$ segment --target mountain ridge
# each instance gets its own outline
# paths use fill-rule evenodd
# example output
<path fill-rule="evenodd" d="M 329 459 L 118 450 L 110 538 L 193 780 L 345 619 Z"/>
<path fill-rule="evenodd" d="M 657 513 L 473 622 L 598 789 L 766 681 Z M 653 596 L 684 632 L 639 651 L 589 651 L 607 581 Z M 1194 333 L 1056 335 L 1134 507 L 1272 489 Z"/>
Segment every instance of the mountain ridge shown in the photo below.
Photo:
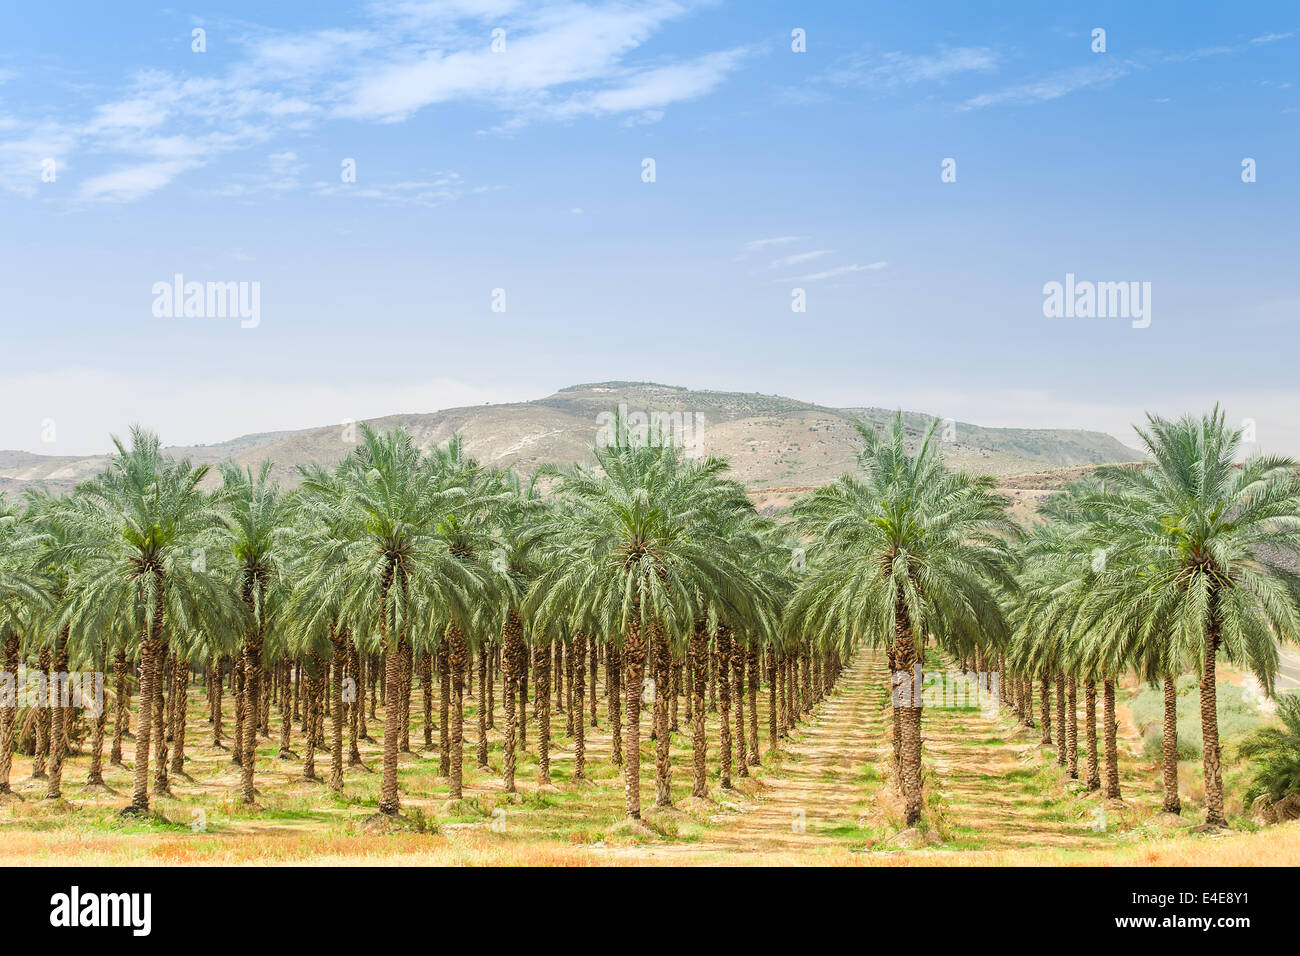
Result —
<path fill-rule="evenodd" d="M 899 412 L 875 407 L 835 408 L 778 395 L 690 388 L 657 383 L 613 380 L 570 385 L 542 398 L 521 402 L 456 407 L 432 412 L 400 413 L 366 420 L 375 429 L 405 425 L 422 446 L 440 444 L 459 431 L 469 454 L 490 465 L 512 465 L 527 474 L 543 463 L 591 462 L 591 447 L 619 408 L 637 425 L 672 430 L 691 452 L 729 457 L 737 477 L 753 490 L 823 485 L 854 465 L 857 444 L 856 419 L 882 428 Z M 953 466 L 1002 477 L 1106 462 L 1140 460 L 1141 455 L 1106 433 L 1074 429 L 994 428 L 944 419 L 937 433 Z M 248 466 L 270 458 L 275 477 L 289 486 L 298 483 L 297 465 L 313 462 L 334 465 L 354 446 L 356 425 L 342 424 L 254 433 L 211 444 L 166 447 L 167 454 L 210 466 L 229 461 Z M 34 485 L 64 492 L 103 468 L 107 455 L 63 456 L 0 450 L 0 493 L 12 495 Z M 914 444 L 934 416 L 903 410 L 904 426 Z"/>

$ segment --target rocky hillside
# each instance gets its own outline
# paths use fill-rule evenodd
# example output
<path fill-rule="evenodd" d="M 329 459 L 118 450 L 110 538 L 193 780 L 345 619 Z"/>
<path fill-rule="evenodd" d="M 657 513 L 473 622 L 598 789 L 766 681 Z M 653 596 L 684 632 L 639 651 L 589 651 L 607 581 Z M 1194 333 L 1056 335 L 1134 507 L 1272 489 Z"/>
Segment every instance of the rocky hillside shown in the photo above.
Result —
<path fill-rule="evenodd" d="M 606 382 L 569 387 L 543 399 L 521 403 L 454 408 L 435 412 L 394 415 L 369 422 L 378 429 L 404 424 L 424 445 L 444 442 L 453 432 L 463 433 L 469 453 L 487 463 L 530 471 L 541 463 L 586 461 L 602 429 L 609 428 L 613 410 L 621 407 L 632 425 L 672 433 L 692 451 L 729 457 L 740 480 L 765 498 L 780 499 L 786 490 L 824 484 L 853 465 L 857 440 L 852 423 L 860 418 L 881 426 L 893 417 L 894 411 L 876 408 L 831 408 L 774 395 L 696 390 L 648 383 Z M 954 465 L 994 475 L 1018 475 L 1109 461 L 1137 460 L 1140 454 L 1105 433 L 1073 430 L 990 428 L 950 421 L 939 430 L 947 456 Z M 228 460 L 250 464 L 270 458 L 280 481 L 295 484 L 297 465 L 312 461 L 335 463 L 347 452 L 356 430 L 342 423 L 300 430 L 248 435 L 214 445 L 169 448 L 170 453 L 213 464 Z M 104 457 L 59 457 L 0 450 L 0 493 L 11 494 L 36 483 L 64 491 L 103 467 Z M 903 417 L 911 435 L 918 438 L 930 419 L 925 414 L 909 412 Z"/>

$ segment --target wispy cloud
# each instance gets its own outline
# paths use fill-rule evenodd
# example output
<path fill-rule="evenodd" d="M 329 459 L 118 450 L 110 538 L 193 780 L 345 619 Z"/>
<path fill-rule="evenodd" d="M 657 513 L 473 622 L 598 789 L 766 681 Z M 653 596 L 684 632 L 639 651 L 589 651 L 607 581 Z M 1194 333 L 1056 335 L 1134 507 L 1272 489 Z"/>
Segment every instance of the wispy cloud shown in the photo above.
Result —
<path fill-rule="evenodd" d="M 868 264 L 854 264 L 835 267 L 819 272 L 792 277 L 780 281 L 800 281 L 807 282 L 820 281 L 848 274 L 867 271 L 878 271 L 886 268 L 888 263 L 884 261 L 879 261 Z"/>
<path fill-rule="evenodd" d="M 1275 42 L 1282 40 L 1288 39 L 1296 35 L 1296 31 L 1289 31 L 1282 33 L 1269 33 L 1261 35 L 1251 39 L 1251 44 L 1261 44 Z"/>
<path fill-rule="evenodd" d="M 892 88 L 930 82 L 942 82 L 960 74 L 993 72 L 997 70 L 999 58 L 996 52 L 986 47 L 942 47 L 937 53 L 915 54 L 896 51 L 888 52 L 861 51 L 852 55 L 823 74 L 827 81 L 844 86 L 861 86 L 875 88 Z"/>
<path fill-rule="evenodd" d="M 704 0 L 599 0 L 595 2 L 496 0 L 378 0 L 367 5 L 360 24 L 294 33 L 239 23 L 227 24 L 224 34 L 232 55 L 224 72 L 207 72 L 207 54 L 196 71 L 141 69 L 120 89 L 91 105 L 82 117 L 68 116 L 54 122 L 6 115 L 0 123 L 0 181 L 11 191 L 34 196 L 42 159 L 55 158 L 63 171 L 73 156 L 86 177 L 73 192 L 75 202 L 129 202 L 153 194 L 188 171 L 215 164 L 222 155 L 270 143 L 283 133 L 311 129 L 339 119 L 394 123 L 442 103 L 466 104 L 486 111 L 483 129 L 505 132 L 533 123 L 619 116 L 627 124 L 658 122 L 671 106 L 711 94 L 742 66 L 751 51 L 732 47 L 681 57 L 640 55 L 641 49 L 671 23 L 689 16 Z M 208 190 L 229 194 L 300 187 L 295 170 L 245 174 Z M 442 201 L 452 195 L 437 179 L 354 190 L 356 196 L 392 199 L 406 195 Z M 493 30 L 504 29 L 504 47 L 493 45 Z"/>
<path fill-rule="evenodd" d="M 769 268 L 775 268 L 794 265 L 809 261 L 833 253 L 833 250 L 814 250 L 805 252 L 798 253 L 776 259 L 770 264 Z"/>
<path fill-rule="evenodd" d="M 1016 104 L 1029 104 L 1050 101 L 1080 90 L 1107 86 L 1131 72 L 1133 68 L 1131 64 L 1121 61 L 1115 61 L 1060 70 L 992 92 L 978 95 L 967 99 L 961 107 L 968 110 L 1009 103 Z"/>
<path fill-rule="evenodd" d="M 753 240 L 747 243 L 745 247 L 746 251 L 751 252 L 756 251 L 776 245 L 781 245 L 795 242 L 804 241 L 809 237 L 799 236 L 781 236 L 776 237 Z"/>
<path fill-rule="evenodd" d="M 169 161 L 143 163 L 121 167 L 86 180 L 81 184 L 78 194 L 81 199 L 92 202 L 129 203 L 147 196 L 171 183 L 180 174 L 199 165 L 195 160 L 173 160 Z"/>

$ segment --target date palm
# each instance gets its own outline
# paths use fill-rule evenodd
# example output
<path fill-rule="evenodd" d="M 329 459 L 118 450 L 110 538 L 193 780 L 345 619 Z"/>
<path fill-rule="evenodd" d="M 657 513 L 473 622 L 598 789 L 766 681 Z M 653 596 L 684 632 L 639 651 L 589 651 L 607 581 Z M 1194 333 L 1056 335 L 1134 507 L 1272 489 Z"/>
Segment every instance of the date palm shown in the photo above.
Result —
<path fill-rule="evenodd" d="M 0 795 L 11 793 L 10 778 L 19 688 L 17 683 L 22 634 L 31 632 L 35 622 L 47 614 L 52 605 L 46 579 L 38 572 L 40 540 L 29 519 L 18 506 L 0 500 Z"/>
<path fill-rule="evenodd" d="M 787 612 L 808 637 L 850 648 L 859 643 L 885 645 L 892 651 L 894 718 L 897 730 L 899 773 L 908 826 L 918 821 L 922 813 L 921 667 L 916 640 L 929 634 L 958 654 L 980 645 L 1001 645 L 1008 631 L 997 591 L 1014 592 L 1016 586 L 1009 573 L 1010 543 L 1018 533 L 989 480 L 951 471 L 945 466 L 934 438 L 937 420 L 920 436 L 914 452 L 909 452 L 901 412 L 884 436 L 864 422 L 856 426 L 863 443 L 860 475 L 848 475 L 801 500 L 795 507 L 795 529 L 811 537 L 816 570 L 800 588 Z"/>
<path fill-rule="evenodd" d="M 405 429 L 380 433 L 362 424 L 359 443 L 334 473 L 318 468 L 304 469 L 301 492 L 304 524 L 303 571 L 294 600 L 296 626 L 318 632 L 338 620 L 360 633 L 377 633 L 386 656 L 385 673 L 386 701 L 380 813 L 394 817 L 400 810 L 397 769 L 403 718 L 403 656 L 412 639 L 412 627 L 426 626 L 431 619 L 449 620 L 466 629 L 479 588 L 477 578 L 450 550 L 438 531 L 438 522 L 464 493 L 443 486 Z"/>
<path fill-rule="evenodd" d="M 284 573 L 292 529 L 292 503 L 270 479 L 272 464 L 267 460 L 256 472 L 229 464 L 222 469 L 223 484 L 218 497 L 220 524 L 215 540 L 223 555 L 229 555 L 236 589 L 247 610 L 247 624 L 241 647 L 244 710 L 243 739 L 235 742 L 241 770 L 240 800 L 247 805 L 255 802 L 255 767 L 257 720 L 261 699 L 263 651 L 268 631 L 289 595 Z"/>
<path fill-rule="evenodd" d="M 216 626 L 239 626 L 243 611 L 229 585 L 206 568 L 199 541 L 218 522 L 212 499 L 199 488 L 208 468 L 162 456 L 157 435 L 134 427 L 128 444 L 114 438 L 115 450 L 103 475 L 79 485 L 75 494 L 61 500 L 55 518 L 68 528 L 67 542 L 52 551 L 52 559 L 76 566 L 78 571 L 60 619 L 76 640 L 89 640 L 127 621 L 141 637 L 141 680 L 132 801 L 124 812 L 141 813 L 149 810 L 149 745 L 157 741 L 160 754 L 167 729 L 154 727 L 153 712 L 167 655 L 169 632 Z M 165 767 L 158 767 L 160 789 L 166 785 Z"/>
<path fill-rule="evenodd" d="M 1080 499 L 1082 507 L 1095 509 L 1094 533 L 1107 542 L 1107 564 L 1132 569 L 1132 574 L 1114 575 L 1110 595 L 1096 616 L 1099 628 L 1142 635 L 1165 635 L 1177 647 L 1193 648 L 1199 672 L 1207 826 L 1226 826 L 1217 715 L 1216 663 L 1220 655 L 1255 672 L 1270 692 L 1278 665 L 1277 641 L 1300 640 L 1300 577 L 1294 569 L 1300 553 L 1300 485 L 1292 458 L 1254 455 L 1238 466 L 1241 432 L 1228 426 L 1218 407 L 1207 415 L 1170 420 L 1149 415 L 1147 428 L 1136 430 L 1152 463 L 1138 468 L 1109 467 L 1097 472 L 1105 486 Z"/>
<path fill-rule="evenodd" d="M 557 517 L 545 571 L 537 579 L 526 603 L 527 612 L 543 630 L 561 622 L 572 631 L 615 636 L 611 652 L 621 652 L 625 711 L 623 735 L 626 816 L 640 818 L 640 718 L 647 651 L 662 661 L 672 640 L 684 642 L 712 603 L 737 620 L 751 613 L 751 601 L 740 554 L 722 532 L 719 517 L 751 506 L 741 487 L 723 477 L 727 462 L 714 458 L 687 462 L 676 447 L 635 441 L 622 421 L 617 421 L 613 441 L 594 450 L 598 470 L 578 465 L 561 473 L 557 492 L 567 500 L 567 511 Z M 666 694 L 656 694 L 656 805 L 671 805 Z"/>

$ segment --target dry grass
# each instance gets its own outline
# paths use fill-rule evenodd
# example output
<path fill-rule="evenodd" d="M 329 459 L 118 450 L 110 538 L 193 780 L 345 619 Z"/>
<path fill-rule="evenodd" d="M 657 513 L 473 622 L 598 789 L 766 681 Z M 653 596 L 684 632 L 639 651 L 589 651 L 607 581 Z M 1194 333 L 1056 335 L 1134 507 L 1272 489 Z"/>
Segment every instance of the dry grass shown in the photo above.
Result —
<path fill-rule="evenodd" d="M 643 753 L 645 828 L 624 825 L 622 777 L 610 761 L 610 737 L 602 701 L 599 730 L 588 731 L 589 783 L 572 782 L 572 755 L 562 716 L 555 718 L 554 793 L 537 788 L 535 724 L 520 763 L 520 797 L 500 791 L 501 735 L 490 735 L 490 768 L 474 769 L 474 740 L 466 741 L 466 800 L 447 806 L 447 782 L 436 775 L 436 754 L 406 754 L 400 767 L 404 806 L 425 832 L 369 833 L 364 822 L 375 813 L 379 775 L 350 768 L 342 795 L 300 779 L 301 762 L 279 762 L 273 742 L 260 744 L 257 809 L 242 808 L 234 799 L 235 774 L 227 753 L 212 747 L 198 691 L 192 700 L 186 777 L 172 777 L 175 798 L 156 800 L 152 817 L 125 821 L 117 815 L 129 792 L 128 768 L 105 768 L 113 793 L 81 792 L 87 756 L 70 759 L 64 778 L 68 805 L 56 807 L 40 799 L 44 783 L 25 779 L 30 763 L 19 757 L 12 778 L 23 799 L 0 802 L 0 865 L 301 865 L 346 866 L 401 865 L 598 866 L 610 865 L 1061 866 L 1293 865 L 1300 860 L 1300 823 L 1211 837 L 1147 826 L 1159 806 L 1158 770 L 1138 761 L 1135 730 L 1125 736 L 1121 769 L 1127 806 L 1108 812 L 1109 827 L 1092 829 L 1100 798 L 1072 791 L 1052 752 L 1005 718 L 937 708 L 926 709 L 927 815 L 924 825 L 943 840 L 939 847 L 898 852 L 887 840 L 903 826 L 889 776 L 887 683 L 880 662 L 864 655 L 844 676 L 839 688 L 777 753 L 766 753 L 766 693 L 759 695 L 764 764 L 727 792 L 717 787 L 717 721 L 710 715 L 711 800 L 689 802 L 689 741 L 673 739 L 674 811 L 652 811 L 652 749 L 647 739 Z M 1189 822 L 1199 818 L 1197 780 L 1188 767 L 1182 784 Z M 363 744 L 365 762 L 377 768 L 379 741 Z M 411 743 L 418 748 L 424 730 L 416 726 Z M 328 756 L 320 754 L 317 771 L 327 772 Z M 503 811 L 506 827 L 492 827 Z"/>

